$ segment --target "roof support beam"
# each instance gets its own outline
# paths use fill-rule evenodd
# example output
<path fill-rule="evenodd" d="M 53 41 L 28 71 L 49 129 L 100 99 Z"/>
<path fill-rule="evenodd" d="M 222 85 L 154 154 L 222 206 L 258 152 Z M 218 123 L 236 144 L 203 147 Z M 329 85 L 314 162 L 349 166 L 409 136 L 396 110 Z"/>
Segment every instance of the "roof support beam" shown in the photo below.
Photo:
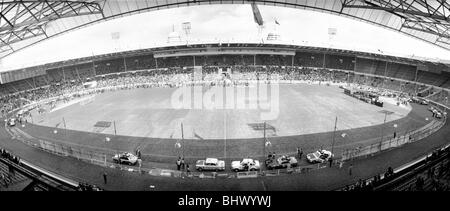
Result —
<path fill-rule="evenodd" d="M 8 1 L 2 0 L 0 3 L 1 8 L 0 13 L 0 47 L 8 46 L 13 52 L 14 50 L 11 45 L 20 41 L 35 37 L 44 36 L 47 38 L 49 37 L 46 32 L 44 26 L 50 22 L 62 18 L 67 18 L 87 15 L 100 14 L 104 15 L 101 6 L 95 1 L 90 0 L 80 1 L 60 1 L 52 0 L 30 1 L 15 0 Z"/>
<path fill-rule="evenodd" d="M 428 30 L 420 28 L 404 25 L 403 28 L 406 28 L 418 31 L 420 31 L 435 35 L 439 36 L 440 37 L 450 38 L 450 35 L 446 34 L 442 34 L 431 30 Z"/>
<path fill-rule="evenodd" d="M 400 13 L 414 15 L 425 17 L 433 18 L 434 19 L 441 20 L 450 21 L 450 18 L 448 17 L 443 16 L 439 15 L 435 15 L 423 12 L 410 10 L 395 8 L 391 8 L 375 6 L 359 5 L 344 5 L 344 7 L 349 8 L 371 9 L 376 10 L 381 10 L 393 13 Z"/>

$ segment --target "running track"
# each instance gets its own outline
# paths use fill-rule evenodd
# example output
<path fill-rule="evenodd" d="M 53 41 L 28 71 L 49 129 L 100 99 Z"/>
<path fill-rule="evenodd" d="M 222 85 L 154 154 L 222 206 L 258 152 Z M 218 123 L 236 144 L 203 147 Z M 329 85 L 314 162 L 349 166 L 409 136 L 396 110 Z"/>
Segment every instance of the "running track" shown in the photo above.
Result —
<path fill-rule="evenodd" d="M 19 156 L 23 159 L 48 170 L 77 181 L 95 184 L 107 190 L 182 190 L 186 191 L 213 190 L 266 191 L 301 190 L 333 190 L 347 184 L 356 182 L 360 178 L 368 178 L 384 172 L 390 166 L 395 168 L 424 155 L 437 148 L 450 143 L 450 126 L 448 120 L 444 127 L 440 130 L 426 138 L 420 141 L 406 145 L 402 147 L 378 154 L 368 158 L 352 161 L 353 167 L 353 176 L 348 176 L 348 167 L 350 163 L 345 163 L 342 169 L 336 167 L 317 170 L 302 174 L 283 175 L 271 177 L 263 177 L 244 179 L 209 179 L 187 178 L 158 177 L 149 175 L 142 175 L 132 172 L 127 172 L 109 168 L 102 167 L 84 162 L 73 158 L 62 157 L 48 153 L 38 149 L 32 148 L 19 141 L 13 139 L 2 126 L 0 130 L 0 146 L 10 151 Z M 102 176 L 103 172 L 107 172 L 108 176 L 108 184 L 104 185 Z M 149 188 L 150 185 L 155 185 L 154 189 Z"/>

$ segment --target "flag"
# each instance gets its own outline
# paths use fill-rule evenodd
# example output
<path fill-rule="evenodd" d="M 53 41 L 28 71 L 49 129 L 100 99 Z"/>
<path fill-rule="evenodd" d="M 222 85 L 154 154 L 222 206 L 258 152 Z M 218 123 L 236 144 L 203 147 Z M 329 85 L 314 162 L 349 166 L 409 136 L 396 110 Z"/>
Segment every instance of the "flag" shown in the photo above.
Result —
<path fill-rule="evenodd" d="M 280 24 L 275 18 L 274 22 L 275 20 L 275 24 L 280 25 Z"/>
<path fill-rule="evenodd" d="M 116 40 L 120 38 L 120 32 L 114 32 L 110 34 L 112 35 L 111 36 L 113 40 Z"/>
<path fill-rule="evenodd" d="M 194 137 L 195 137 L 201 140 L 204 140 L 201 136 L 194 132 Z"/>
<path fill-rule="evenodd" d="M 254 21 L 260 26 L 264 25 L 263 24 L 263 19 L 259 10 L 256 4 L 257 3 L 253 3 L 251 4 L 253 13 Z"/>
<path fill-rule="evenodd" d="M 335 28 L 328 28 L 328 33 L 331 37 L 331 35 L 336 35 L 337 33 L 337 29 Z"/>

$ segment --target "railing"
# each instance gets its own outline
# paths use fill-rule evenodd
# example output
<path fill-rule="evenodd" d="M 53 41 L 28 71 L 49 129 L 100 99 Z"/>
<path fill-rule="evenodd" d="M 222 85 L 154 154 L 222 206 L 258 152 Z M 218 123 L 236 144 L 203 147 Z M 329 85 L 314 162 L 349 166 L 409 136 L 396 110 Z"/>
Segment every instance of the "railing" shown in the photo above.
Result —
<path fill-rule="evenodd" d="M 67 156 L 77 158 L 77 159 L 87 161 L 87 162 L 103 166 L 107 166 L 106 158 L 106 154 L 100 153 L 97 151 L 95 151 L 79 147 L 69 146 L 64 144 L 58 143 L 48 142 L 50 141 L 39 140 L 39 144 L 38 148 L 51 153 L 63 156 Z"/>
<path fill-rule="evenodd" d="M 411 182 L 415 182 L 416 176 L 422 173 L 427 169 L 433 167 L 437 167 L 437 163 L 449 162 L 448 159 L 450 144 L 447 144 L 446 146 L 439 148 L 428 154 L 413 161 L 395 169 L 394 168 L 393 174 L 386 177 L 385 174 L 376 175 L 379 179 L 375 181 L 374 177 L 371 178 L 361 179 L 358 183 L 349 185 L 336 189 L 342 191 L 359 191 L 364 190 L 368 191 L 372 190 L 379 191 L 394 190 L 396 191 L 401 190 L 411 185 Z"/>
<path fill-rule="evenodd" d="M 86 147 L 62 143 L 58 143 L 37 139 L 29 135 L 18 129 L 13 128 L 13 129 L 6 128 L 7 132 L 16 139 L 32 147 L 40 149 L 50 153 L 62 156 L 67 156 L 71 157 L 91 163 L 103 166 L 107 165 L 106 157 L 108 156 L 106 154 L 97 150 Z"/>
<path fill-rule="evenodd" d="M 94 185 L 89 184 L 84 180 L 80 178 L 75 177 L 71 174 L 69 177 L 58 174 L 35 165 L 23 159 L 16 156 L 10 152 L 5 149 L 1 149 L 0 162 L 5 164 L 14 169 L 18 170 L 20 174 L 25 176 L 26 178 L 31 179 L 37 183 L 36 185 L 40 187 L 41 190 L 68 190 L 91 191 L 97 191 L 102 190 Z M 29 146 L 33 143 L 28 142 Z"/>
<path fill-rule="evenodd" d="M 341 161 L 351 160 L 356 158 L 370 155 L 397 147 L 399 147 L 405 144 L 414 142 L 422 139 L 427 137 L 438 130 L 443 127 L 446 121 L 445 115 L 443 121 L 433 120 L 429 123 L 423 127 L 411 132 L 409 132 L 402 136 L 390 139 L 369 145 L 361 148 L 349 149 L 344 150 L 342 154 Z"/>

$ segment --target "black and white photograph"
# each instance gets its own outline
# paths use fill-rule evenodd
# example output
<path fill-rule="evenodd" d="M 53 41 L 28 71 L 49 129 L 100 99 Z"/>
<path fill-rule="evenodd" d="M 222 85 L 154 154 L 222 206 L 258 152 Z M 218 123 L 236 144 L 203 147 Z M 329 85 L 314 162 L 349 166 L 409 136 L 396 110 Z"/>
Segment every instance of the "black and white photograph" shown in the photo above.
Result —
<path fill-rule="evenodd" d="M 450 190 L 450 127 L 447 123 L 450 89 L 450 3 L 445 0 L 61 0 L 0 0 L 0 159 L 0 192 L 35 191 L 109 192 L 114 191 L 170 192 L 179 194 L 170 199 L 175 207 L 259 206 L 270 207 L 284 202 L 273 199 L 269 193 L 290 191 L 363 192 L 391 191 L 400 192 L 441 192 Z M 208 196 L 209 191 L 222 196 L 218 197 Z"/>

